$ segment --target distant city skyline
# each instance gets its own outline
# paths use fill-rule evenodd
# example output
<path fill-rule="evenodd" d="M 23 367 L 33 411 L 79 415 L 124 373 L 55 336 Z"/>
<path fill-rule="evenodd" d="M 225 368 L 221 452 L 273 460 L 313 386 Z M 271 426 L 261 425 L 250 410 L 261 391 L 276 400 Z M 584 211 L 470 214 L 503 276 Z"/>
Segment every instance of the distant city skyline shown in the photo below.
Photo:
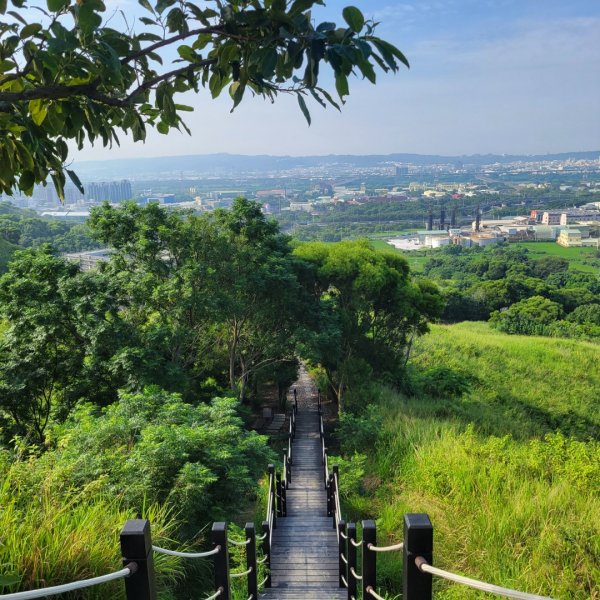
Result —
<path fill-rule="evenodd" d="M 600 3 L 591 1 L 576 0 L 566 3 L 555 0 L 447 0 L 416 2 L 393 2 L 389 0 L 328 0 L 326 8 L 316 7 L 315 20 L 339 20 L 343 6 L 352 3 L 380 22 L 380 35 L 398 45 L 412 64 L 396 76 L 379 74 L 376 87 L 357 78 L 351 83 L 351 94 L 341 113 L 310 104 L 314 124 L 308 128 L 294 98 L 281 97 L 273 104 L 250 97 L 230 115 L 231 102 L 227 94 L 214 101 L 207 92 L 181 98 L 197 110 L 185 117 L 193 135 L 173 133 L 166 137 L 150 131 L 145 145 L 121 138 L 121 148 L 105 149 L 100 146 L 72 152 L 76 161 L 214 153 L 292 155 L 419 153 L 452 155 L 497 153 L 534 154 L 595 150 L 600 144 Z M 140 14 L 136 0 L 114 0 L 108 7 L 118 6 L 129 15 Z"/>

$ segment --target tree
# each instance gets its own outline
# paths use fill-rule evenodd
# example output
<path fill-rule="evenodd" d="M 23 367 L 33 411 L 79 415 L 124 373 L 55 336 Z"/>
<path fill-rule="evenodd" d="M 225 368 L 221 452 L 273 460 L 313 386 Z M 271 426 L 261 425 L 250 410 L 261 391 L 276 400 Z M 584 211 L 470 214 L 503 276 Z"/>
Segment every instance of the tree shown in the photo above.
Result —
<path fill-rule="evenodd" d="M 54 256 L 49 245 L 37 249 L 18 252 L 7 273 L 0 280 L 0 307 L 7 324 L 0 343 L 0 411 L 9 416 L 8 429 L 23 435 L 32 435 L 36 442 L 43 442 L 45 429 L 52 417 L 65 418 L 80 398 L 105 405 L 116 399 L 116 389 L 123 381 L 121 369 L 113 360 L 129 337 L 129 330 L 119 317 L 121 302 L 110 279 L 97 274 L 81 274 L 76 266 Z"/>
<path fill-rule="evenodd" d="M 124 28 L 114 29 L 115 15 L 105 20 L 106 6 L 102 0 L 47 0 L 47 11 L 25 0 L 0 0 L 0 97 L 0 192 L 11 194 L 18 189 L 30 195 L 35 184 L 51 178 L 61 199 L 64 195 L 65 172 L 81 190 L 78 176 L 64 166 L 69 156 L 69 139 L 81 150 L 85 142 L 119 143 L 118 130 L 132 135 L 135 141 L 144 140 L 147 127 L 154 127 L 164 135 L 172 128 L 187 130 L 180 113 L 193 109 L 175 101 L 175 95 L 206 87 L 214 99 L 227 88 L 235 109 L 247 92 L 272 100 L 280 93 L 294 94 L 308 122 L 310 117 L 305 98 L 310 96 L 322 106 L 330 105 L 339 108 L 349 93 L 348 77 L 359 74 L 375 84 L 377 66 L 384 71 L 398 71 L 401 63 L 408 65 L 406 58 L 396 47 L 375 35 L 376 23 L 367 20 L 355 6 L 343 9 L 344 26 L 313 22 L 310 10 L 324 0 L 213 0 L 203 3 L 173 0 L 138 0 L 147 14 L 140 19 L 144 30 L 139 34 L 123 13 Z M 318 83 L 323 65 L 333 72 L 338 101 Z"/>
<path fill-rule="evenodd" d="M 341 402 L 347 388 L 360 384 L 360 379 L 368 378 L 371 373 L 400 377 L 408 359 L 413 339 L 427 331 L 427 319 L 439 316 L 443 308 L 443 299 L 437 287 L 426 280 L 411 281 L 407 261 L 396 253 L 375 251 L 367 240 L 330 244 L 314 242 L 301 245 L 295 250 L 298 256 L 314 267 L 313 293 L 323 302 L 324 310 L 333 313 L 323 330 L 327 335 L 318 336 L 315 340 L 320 346 L 319 359 L 327 372 L 334 397 Z"/>
<path fill-rule="evenodd" d="M 287 379 L 285 363 L 295 363 L 298 338 L 312 313 L 311 298 L 300 286 L 298 272 L 302 265 L 292 254 L 288 238 L 280 233 L 276 223 L 265 219 L 259 204 L 239 198 L 235 200 L 231 210 L 219 210 L 207 215 L 169 213 L 154 203 L 144 208 L 129 202 L 116 210 L 107 204 L 91 213 L 90 228 L 97 239 L 111 246 L 114 251 L 106 271 L 122 284 L 124 297 L 128 298 L 127 318 L 139 333 L 148 370 L 146 383 L 157 383 L 166 389 L 181 391 L 186 399 L 197 398 L 200 384 L 206 378 L 224 374 L 223 383 L 244 399 L 252 378 L 267 371 L 278 381 Z"/>
<path fill-rule="evenodd" d="M 547 327 L 556 323 L 564 315 L 561 305 L 541 296 L 532 296 L 510 306 L 507 310 L 494 312 L 491 316 L 490 323 L 501 331 L 512 334 L 535 335 L 544 335 Z"/>

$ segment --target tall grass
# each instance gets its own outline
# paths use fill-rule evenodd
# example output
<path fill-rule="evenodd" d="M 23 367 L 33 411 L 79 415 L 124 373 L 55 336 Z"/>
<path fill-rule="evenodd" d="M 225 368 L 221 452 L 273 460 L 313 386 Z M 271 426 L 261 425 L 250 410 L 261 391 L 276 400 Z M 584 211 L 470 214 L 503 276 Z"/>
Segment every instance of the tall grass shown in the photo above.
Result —
<path fill-rule="evenodd" d="M 415 362 L 422 370 L 443 364 L 459 371 L 474 383 L 462 398 L 425 397 L 406 398 L 386 388 L 372 387 L 372 397 L 384 425 L 373 452 L 363 448 L 368 457 L 362 484 L 346 501 L 352 518 L 377 517 L 381 543 L 402 539 L 403 515 L 408 512 L 427 512 L 435 525 L 434 558 L 437 566 L 494 583 L 560 599 L 600 600 L 600 441 L 595 433 L 599 422 L 600 384 L 599 377 L 600 347 L 580 342 L 526 338 L 493 333 L 478 324 L 434 328 L 432 335 L 422 341 Z M 379 555 L 381 587 L 397 594 L 401 584 L 401 556 Z M 436 598 L 447 600 L 485 598 L 485 594 L 444 582 L 436 582 Z"/>
<path fill-rule="evenodd" d="M 42 484 L 37 488 L 29 487 L 21 477 L 27 464 L 14 463 L 0 468 L 0 593 L 33 589 L 75 581 L 113 572 L 121 568 L 119 533 L 126 520 L 140 516 L 151 520 L 153 540 L 159 544 L 168 544 L 176 528 L 176 521 L 165 506 L 154 505 L 145 507 L 142 515 L 123 509 L 119 497 L 113 498 L 87 490 L 78 491 L 66 489 L 59 494 L 54 486 Z M 169 600 L 173 597 L 169 591 L 184 574 L 184 565 L 180 559 L 161 555 L 155 558 L 161 600 Z M 121 580 L 79 592 L 71 597 L 93 600 L 124 598 L 124 586 Z"/>

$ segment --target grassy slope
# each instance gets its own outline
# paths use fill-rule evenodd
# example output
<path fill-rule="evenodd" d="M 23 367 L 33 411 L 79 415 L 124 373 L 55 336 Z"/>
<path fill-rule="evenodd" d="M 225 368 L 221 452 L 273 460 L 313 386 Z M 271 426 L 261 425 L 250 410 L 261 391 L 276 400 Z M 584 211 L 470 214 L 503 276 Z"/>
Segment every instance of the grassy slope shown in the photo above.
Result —
<path fill-rule="evenodd" d="M 571 269 L 587 272 L 598 273 L 599 271 L 598 260 L 594 258 L 597 250 L 591 247 L 569 248 L 565 248 L 554 242 L 523 242 L 515 244 L 528 249 L 533 258 L 540 258 L 544 256 L 558 256 L 569 260 Z"/>
<path fill-rule="evenodd" d="M 384 420 L 384 433 L 367 469 L 366 491 L 348 500 L 355 518 L 368 515 L 379 516 L 380 542 L 401 539 L 404 512 L 429 512 L 435 527 L 435 559 L 438 566 L 502 585 L 557 598 L 600 599 L 600 444 L 588 437 L 599 426 L 600 347 L 582 342 L 512 336 L 492 332 L 484 323 L 439 326 L 419 342 L 415 363 L 423 368 L 445 365 L 477 379 L 470 392 L 458 401 L 435 398 L 406 399 L 381 389 L 378 400 Z M 397 558 L 384 555 L 380 564 L 384 588 L 399 590 L 399 566 Z M 452 584 L 438 583 L 436 599 L 482 599 L 483 595 Z"/>

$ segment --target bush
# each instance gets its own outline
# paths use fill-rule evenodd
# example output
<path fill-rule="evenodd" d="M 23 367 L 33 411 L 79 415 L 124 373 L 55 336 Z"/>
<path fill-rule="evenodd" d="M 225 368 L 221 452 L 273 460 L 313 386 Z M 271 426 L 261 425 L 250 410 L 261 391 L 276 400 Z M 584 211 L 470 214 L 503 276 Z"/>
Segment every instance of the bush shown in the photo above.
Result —
<path fill-rule="evenodd" d="M 538 335 L 544 335 L 546 332 L 546 327 L 554 323 L 561 318 L 563 311 L 561 305 L 557 303 L 540 296 L 534 296 L 511 305 L 507 310 L 493 312 L 491 316 L 490 321 L 492 326 L 503 332 L 511 334 Z"/>
<path fill-rule="evenodd" d="M 51 434 L 54 450 L 42 456 L 40 478 L 51 471 L 50 482 L 59 487 L 69 485 L 81 488 L 92 486 L 95 490 L 122 497 L 126 506 L 137 509 L 149 502 L 163 502 L 176 507 L 183 526 L 195 533 L 198 527 L 210 521 L 223 519 L 255 494 L 256 482 L 272 458 L 264 437 L 245 430 L 238 414 L 239 401 L 227 398 L 215 398 L 211 404 L 195 406 L 184 403 L 178 394 L 170 394 L 151 386 L 141 393 L 133 394 L 121 393 L 119 401 L 103 410 L 88 404 L 78 408 L 66 424 L 55 428 Z"/>
<path fill-rule="evenodd" d="M 424 395 L 432 397 L 449 398 L 454 398 L 459 397 L 470 390 L 473 378 L 466 374 L 444 366 L 430 367 L 417 375 L 416 387 L 420 391 L 420 395 Z"/>
<path fill-rule="evenodd" d="M 378 441 L 381 432 L 382 422 L 382 417 L 378 408 L 376 405 L 368 405 L 361 414 L 355 414 L 348 412 L 344 412 L 340 415 L 338 424 L 335 435 L 339 442 L 340 448 L 344 454 L 351 454 L 372 449 Z"/>

